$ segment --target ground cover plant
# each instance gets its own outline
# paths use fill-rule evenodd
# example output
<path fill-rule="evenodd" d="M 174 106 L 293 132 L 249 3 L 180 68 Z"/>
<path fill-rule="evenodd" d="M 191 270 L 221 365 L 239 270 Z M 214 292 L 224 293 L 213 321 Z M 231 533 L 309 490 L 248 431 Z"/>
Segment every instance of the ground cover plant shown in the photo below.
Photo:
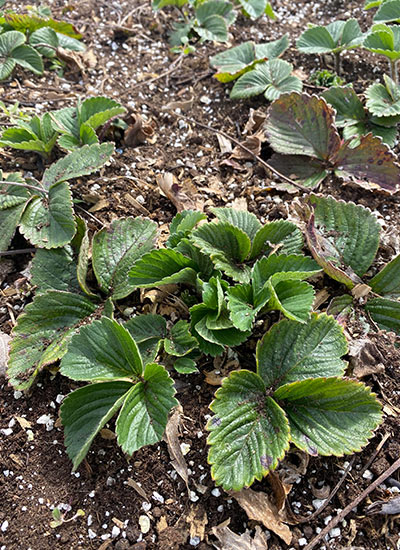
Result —
<path fill-rule="evenodd" d="M 350 44 L 345 33 L 324 53 L 302 53 L 294 46 L 307 29 L 350 30 L 355 20 L 364 40 L 386 27 L 396 27 L 396 0 L 363 3 L 267 2 L 174 2 L 156 6 L 122 2 L 69 4 L 63 0 L 31 8 L 23 4 L 2 6 L 0 36 L 20 32 L 42 61 L 44 72 L 36 75 L 17 63 L 1 85 L 0 238 L 0 497 L 0 547 L 93 550 L 219 549 L 356 547 L 383 550 L 398 547 L 398 531 L 385 510 L 397 509 L 393 483 L 398 479 L 400 387 L 398 260 L 399 256 L 397 104 L 398 86 L 383 57 L 361 46 L 340 51 L 343 83 L 334 72 L 335 48 Z M 56 54 L 68 38 L 78 41 L 77 64 L 61 66 Z M 146 142 L 129 138 L 141 124 L 150 129 Z M 177 45 L 171 51 L 167 36 L 178 21 Z M 392 52 L 390 31 L 382 30 L 385 49 Z M 226 97 L 239 83 L 239 101 Z M 11 350 L 6 369 L 2 351 Z"/>

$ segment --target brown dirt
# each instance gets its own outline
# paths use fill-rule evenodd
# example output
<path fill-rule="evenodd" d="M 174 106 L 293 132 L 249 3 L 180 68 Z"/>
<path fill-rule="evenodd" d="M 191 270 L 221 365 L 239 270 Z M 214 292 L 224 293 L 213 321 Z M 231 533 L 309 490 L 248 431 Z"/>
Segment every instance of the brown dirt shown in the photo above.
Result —
<path fill-rule="evenodd" d="M 84 212 L 91 208 L 92 214 L 84 214 L 93 230 L 120 216 L 146 215 L 158 222 L 163 233 L 176 211 L 171 201 L 158 190 L 156 176 L 171 171 L 184 191 L 194 200 L 205 200 L 205 206 L 226 205 L 244 197 L 250 210 L 263 220 L 293 215 L 293 195 L 276 191 L 262 168 L 252 161 L 240 161 L 242 172 L 223 165 L 216 135 L 163 110 L 170 102 L 186 102 L 184 115 L 241 139 L 251 108 L 267 109 L 262 99 L 238 102 L 228 99 L 228 86 L 213 80 L 207 58 L 225 47 L 206 43 L 166 74 L 175 58 L 169 51 L 165 33 L 174 15 L 171 8 L 154 15 L 147 3 L 123 1 L 111 2 L 89 0 L 71 5 L 63 0 L 51 2 L 54 17 L 70 19 L 81 30 L 96 59 L 94 68 L 88 68 L 85 74 L 66 72 L 63 78 L 48 70 L 42 78 L 17 70 L 10 81 L 0 83 L 1 100 L 12 103 L 17 99 L 23 107 L 44 111 L 74 104 L 79 97 L 102 94 L 115 98 L 156 127 L 151 141 L 134 148 L 125 146 L 119 137 L 113 162 L 97 175 L 75 181 L 73 192 Z M 190 471 L 191 501 L 184 484 L 173 469 L 165 442 L 138 451 L 133 457 L 126 457 L 113 440 L 97 437 L 84 463 L 74 475 L 64 448 L 62 428 L 57 420 L 60 401 L 75 386 L 57 374 L 45 372 L 28 395 L 19 395 L 0 378 L 0 504 L 0 550 L 102 550 L 209 549 L 215 547 L 211 528 L 230 518 L 230 528 L 237 533 L 255 527 L 235 500 L 221 490 L 215 493 L 208 466 L 205 425 L 214 388 L 205 382 L 204 373 L 222 365 L 200 364 L 201 375 L 177 378 L 178 397 L 184 410 L 184 426 L 181 439 L 189 448 L 186 458 Z M 399 340 L 379 332 L 369 336 L 377 348 L 384 371 L 368 374 L 363 380 L 372 387 L 385 406 L 385 420 L 368 447 L 356 457 L 346 481 L 324 511 L 311 522 L 291 526 L 294 536 L 291 548 L 300 549 L 304 538 L 310 541 L 340 509 L 346 506 L 399 456 L 400 366 Z M 278 21 L 250 21 L 241 16 L 232 28 L 232 46 L 248 39 L 267 42 L 289 32 L 293 44 L 308 22 L 327 23 L 335 19 L 357 16 L 364 31 L 371 21 L 371 14 L 362 10 L 363 1 L 282 1 L 277 4 Z M 398 519 L 364 514 L 368 498 L 339 525 L 341 535 L 318 546 L 335 550 L 346 547 L 384 550 L 399 548 Z M 400 234 L 398 202 L 380 193 L 365 191 L 332 178 L 322 184 L 322 192 L 370 207 L 382 215 L 383 232 L 387 237 L 380 250 L 376 264 L 386 263 Z M 350 458 L 311 458 L 306 473 L 295 483 L 288 497 L 288 508 L 302 517 L 314 511 L 315 487 L 335 486 Z M 1 286 L 0 321 L 3 332 L 10 332 L 20 311 L 33 297 L 24 271 L 31 257 L 29 253 L 11 258 L 10 271 Z M 363 51 L 344 55 L 344 74 L 359 92 L 387 69 L 383 62 Z M 40 174 L 43 168 L 36 155 L 0 150 L 0 166 L 7 172 L 22 170 Z M 53 530 L 50 526 L 52 508 L 62 503 L 71 507 L 69 518 L 81 507 L 86 515 Z M 206 516 L 205 539 L 196 546 L 191 545 L 188 520 L 195 513 L 197 518 Z M 299 55 L 292 46 L 285 57 L 307 76 L 315 66 L 316 58 Z M 361 336 L 363 328 L 357 321 L 348 320 L 347 331 L 351 337 Z M 275 550 L 290 548 L 271 532 L 268 548 Z M 370 495 L 371 501 L 389 498 L 388 488 L 380 487 Z M 141 514 L 150 517 L 150 531 L 142 535 L 138 521 Z M 132 28 L 131 36 L 121 36 L 118 27 L 125 16 L 124 26 Z M 121 309 L 140 303 L 134 294 L 123 302 Z M 266 479 L 252 488 L 272 492 Z M 27 245 L 18 235 L 12 244 L 16 249 Z M 139 483 L 144 493 L 140 494 L 130 485 L 129 478 Z M 338 291 L 334 284 L 324 279 L 332 296 Z M 50 414 L 50 424 L 38 424 L 41 416 Z M 387 440 L 374 458 L 374 451 L 387 433 Z M 26 3 L 7 3 L 7 7 L 19 10 Z"/>

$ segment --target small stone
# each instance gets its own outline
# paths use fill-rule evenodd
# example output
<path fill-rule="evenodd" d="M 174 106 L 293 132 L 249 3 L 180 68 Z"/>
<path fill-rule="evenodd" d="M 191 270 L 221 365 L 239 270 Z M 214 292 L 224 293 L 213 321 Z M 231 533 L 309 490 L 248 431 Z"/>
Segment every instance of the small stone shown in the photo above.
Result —
<path fill-rule="evenodd" d="M 214 488 L 211 492 L 212 495 L 216 497 L 219 497 L 221 494 L 220 490 L 218 488 Z"/>
<path fill-rule="evenodd" d="M 300 538 L 298 541 L 299 546 L 305 546 L 307 543 L 307 539 L 303 537 L 304 538 Z"/>
<path fill-rule="evenodd" d="M 2 533 L 3 532 L 6 532 L 8 528 L 9 524 L 9 523 L 6 519 L 1 525 L 0 529 Z"/>
<path fill-rule="evenodd" d="M 142 533 L 145 534 L 149 532 L 150 528 L 150 520 L 147 515 L 141 515 L 138 520 L 140 527 Z"/>
<path fill-rule="evenodd" d="M 367 471 L 366 469 L 362 476 L 364 479 L 371 480 L 373 479 L 374 475 L 371 471 L 367 469 Z"/>
<path fill-rule="evenodd" d="M 152 512 L 153 516 L 156 518 L 160 518 L 162 514 L 162 512 L 160 508 L 159 507 L 155 507 Z"/>
<path fill-rule="evenodd" d="M 334 528 L 329 531 L 329 535 L 331 538 L 335 538 L 340 536 L 341 534 L 341 529 L 339 528 Z"/>
<path fill-rule="evenodd" d="M 151 509 L 152 505 L 151 503 L 145 501 L 142 503 L 142 507 L 145 512 L 147 512 Z"/>
<path fill-rule="evenodd" d="M 311 501 L 315 509 L 317 510 L 325 503 L 326 499 L 315 499 Z"/>
<path fill-rule="evenodd" d="M 193 502 L 195 502 L 199 500 L 199 496 L 193 491 L 191 489 L 190 494 L 190 500 Z"/>
<path fill-rule="evenodd" d="M 120 535 L 121 531 L 121 529 L 116 525 L 114 526 L 113 526 L 111 535 L 113 539 Z"/>
<path fill-rule="evenodd" d="M 8 436 L 12 434 L 13 432 L 12 428 L 4 428 L 0 430 L 0 431 L 3 435 Z"/>
<path fill-rule="evenodd" d="M 96 534 L 92 529 L 88 529 L 88 535 L 89 539 L 93 539 L 96 538 L 97 535 Z"/>
<path fill-rule="evenodd" d="M 191 537 L 189 543 L 192 546 L 197 546 L 199 545 L 201 541 L 200 537 L 196 536 L 195 537 Z"/>
<path fill-rule="evenodd" d="M 152 495 L 152 498 L 157 501 L 163 504 L 164 502 L 164 497 L 157 492 L 155 490 Z"/>

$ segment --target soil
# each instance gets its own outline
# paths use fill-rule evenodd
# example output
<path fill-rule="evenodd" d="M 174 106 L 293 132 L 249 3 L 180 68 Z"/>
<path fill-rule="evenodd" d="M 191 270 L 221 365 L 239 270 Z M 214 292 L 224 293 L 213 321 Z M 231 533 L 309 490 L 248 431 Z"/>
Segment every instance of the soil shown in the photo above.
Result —
<path fill-rule="evenodd" d="M 241 140 L 252 108 L 266 112 L 267 104 L 261 99 L 230 101 L 229 86 L 213 80 L 208 57 L 224 49 L 224 45 L 198 44 L 194 54 L 180 59 L 169 51 L 167 32 L 176 14 L 171 7 L 154 14 L 148 2 L 89 0 L 73 4 L 63 0 L 49 1 L 54 17 L 73 22 L 82 33 L 88 48 L 84 69 L 67 69 L 62 77 L 47 69 L 42 78 L 17 69 L 10 80 L 0 83 L 1 99 L 9 106 L 17 100 L 22 108 L 41 112 L 75 104 L 78 98 L 101 94 L 117 99 L 136 116 L 141 115 L 149 135 L 147 142 L 131 147 L 116 133 L 117 150 L 112 163 L 93 176 L 77 179 L 72 186 L 78 209 L 94 232 L 117 217 L 143 215 L 159 222 L 162 241 L 176 209 L 176 199 L 188 207 L 244 204 L 263 221 L 295 216 L 294 203 L 304 200 L 302 193 L 291 194 L 276 189 L 277 181 L 252 159 L 238 159 L 233 166 L 223 162 L 230 154 L 222 153 L 216 134 L 193 120 Z M 52 370 L 44 372 L 27 395 L 14 391 L 0 375 L 0 550 L 105 550 L 206 549 L 221 548 L 211 529 L 227 520 L 234 533 L 254 532 L 255 524 L 232 496 L 215 487 L 209 473 L 205 426 L 215 388 L 206 373 L 225 370 L 224 360 L 202 362 L 199 375 L 176 376 L 177 396 L 184 412 L 179 443 L 184 444 L 189 472 L 189 489 L 176 473 L 165 441 L 145 448 L 128 458 L 115 443 L 112 422 L 96 439 L 81 467 L 73 474 L 63 443 L 63 430 L 57 415 L 62 398 L 77 386 Z M 266 531 L 270 550 L 303 548 L 342 509 L 400 456 L 400 365 L 399 338 L 374 330 L 368 336 L 370 346 L 367 360 L 352 359 L 349 373 L 363 378 L 384 404 L 385 420 L 367 447 L 353 457 L 311 457 L 302 474 L 297 475 L 285 503 L 294 540 L 287 546 L 275 533 Z M 284 57 L 293 63 L 307 86 L 310 73 L 320 62 L 330 67 L 332 60 L 298 54 L 293 44 L 308 23 L 326 24 L 335 19 L 357 18 L 365 31 L 371 23 L 371 12 L 362 11 L 363 1 L 283 1 L 275 3 L 277 21 L 262 18 L 254 22 L 240 15 L 231 29 L 231 46 L 246 40 L 269 41 L 289 33 L 292 46 Z M 398 471 L 356 508 L 316 547 L 322 549 L 399 549 L 400 542 L 398 516 L 368 515 L 365 508 L 372 502 L 387 499 L 400 488 Z M 370 207 L 381 220 L 383 240 L 374 269 L 399 252 L 400 220 L 397 200 L 385 194 L 356 187 L 332 177 L 322 184 L 321 192 Z M 0 306 L 1 331 L 9 333 L 22 309 L 32 298 L 29 276 L 30 252 L 3 260 Z M 359 91 L 387 71 L 384 61 L 359 49 L 343 56 L 344 77 Z M 21 171 L 39 176 L 44 168 L 37 155 L 1 150 L 0 165 L 5 172 Z M 133 306 L 171 315 L 172 307 L 162 298 L 155 304 L 134 294 L 119 304 L 120 313 Z M 296 521 L 312 513 L 343 475 L 351 460 L 351 468 L 344 482 L 323 511 L 307 522 Z M 172 173 L 180 196 L 165 196 L 156 181 L 165 172 Z M 55 506 L 65 509 L 67 521 L 81 508 L 86 514 L 53 529 L 50 524 Z M 350 339 L 366 336 L 357 318 L 347 320 L 346 331 Z M 290 452 L 277 471 L 282 474 L 305 458 Z M 268 477 L 251 488 L 274 495 Z M 321 285 L 333 296 L 339 290 L 326 278 Z M 26 242 L 18 234 L 12 244 L 13 249 L 27 248 Z M 7 7 L 21 12 L 27 2 L 7 2 Z M 151 521 L 148 530 L 142 528 L 143 515 Z M 268 159 L 270 152 L 264 144 L 261 156 Z M 321 311 L 326 309 L 329 299 L 319 306 Z"/>

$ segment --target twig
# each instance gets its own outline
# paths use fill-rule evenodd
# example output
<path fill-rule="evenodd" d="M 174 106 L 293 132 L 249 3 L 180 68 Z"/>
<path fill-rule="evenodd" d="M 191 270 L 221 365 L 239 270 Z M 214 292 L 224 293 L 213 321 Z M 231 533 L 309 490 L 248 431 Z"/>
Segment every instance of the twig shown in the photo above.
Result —
<path fill-rule="evenodd" d="M 287 177 L 282 174 L 270 165 L 255 153 L 248 148 L 237 140 L 228 134 L 221 130 L 219 130 L 182 114 L 178 114 L 171 110 L 168 110 L 168 112 L 178 118 L 181 118 L 191 123 L 217 134 L 221 135 L 227 139 L 231 141 L 236 145 L 254 157 L 256 161 L 269 171 L 273 173 L 280 178 L 306 193 L 310 193 L 310 189 L 307 188 Z"/>
<path fill-rule="evenodd" d="M 382 474 L 344 509 L 334 518 L 329 523 L 303 550 L 312 550 L 329 532 L 333 528 L 349 514 L 365 497 L 390 476 L 400 467 L 400 457 Z"/>
<path fill-rule="evenodd" d="M 354 455 L 345 470 L 342 476 L 323 504 L 313 513 L 310 516 L 301 518 L 297 523 L 307 523 L 311 521 L 321 513 L 327 506 L 332 499 L 336 494 L 342 485 L 351 469 L 355 459 Z"/>
<path fill-rule="evenodd" d="M 137 88 L 142 86 L 143 85 L 148 85 L 167 76 L 168 76 L 177 69 L 178 69 L 182 62 L 184 57 L 182 53 L 173 63 L 172 63 L 169 69 L 160 75 L 157 76 L 148 80 L 143 81 L 139 82 L 130 88 L 130 91 Z"/>
<path fill-rule="evenodd" d="M 102 222 L 95 216 L 90 212 L 84 209 L 84 208 L 77 204 L 75 204 L 75 207 L 83 212 L 94 221 L 101 227 L 103 227 L 106 225 Z"/>
<path fill-rule="evenodd" d="M 36 251 L 36 249 L 34 248 L 29 248 L 25 249 L 19 249 L 11 250 L 3 252 L 0 252 L 0 256 L 9 256 L 14 255 L 31 253 Z"/>
<path fill-rule="evenodd" d="M 382 448 L 385 443 L 390 436 L 390 434 L 389 433 L 385 433 L 377 447 L 370 458 L 361 470 L 358 472 L 359 476 L 362 476 L 364 472 L 368 469 L 375 459 L 377 455 L 378 455 Z"/>

